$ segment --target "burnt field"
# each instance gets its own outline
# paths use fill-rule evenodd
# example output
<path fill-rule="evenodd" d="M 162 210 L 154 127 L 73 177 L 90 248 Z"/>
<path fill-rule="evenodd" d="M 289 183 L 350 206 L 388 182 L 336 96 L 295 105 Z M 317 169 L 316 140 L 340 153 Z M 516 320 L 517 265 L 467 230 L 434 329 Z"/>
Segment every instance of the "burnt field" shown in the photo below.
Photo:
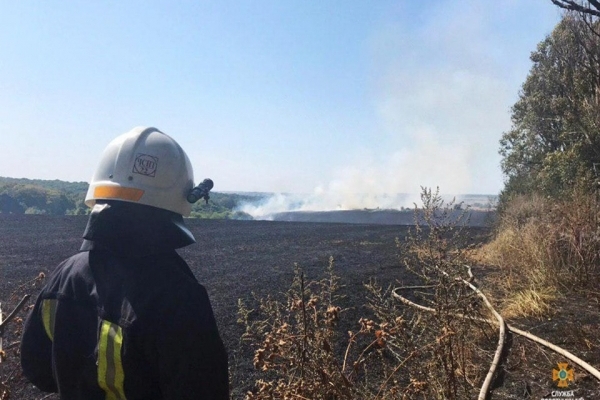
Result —
<path fill-rule="evenodd" d="M 410 227 L 405 225 L 391 225 L 266 221 L 188 220 L 187 224 L 196 237 L 197 243 L 179 251 L 198 279 L 208 290 L 221 334 L 229 353 L 232 398 L 239 399 L 252 387 L 257 376 L 252 364 L 253 350 L 240 340 L 244 329 L 237 322 L 238 298 L 252 304 L 253 296 L 280 295 L 288 289 L 292 280 L 295 263 L 302 268 L 308 280 L 322 278 L 331 256 L 335 261 L 335 273 L 341 277 L 340 306 L 344 309 L 339 327 L 341 332 L 356 328 L 361 317 L 367 316 L 365 283 L 374 279 L 384 286 L 400 282 L 405 285 L 417 284 L 416 280 L 401 264 L 395 239 L 405 237 Z M 31 282 L 42 272 L 47 275 L 63 260 L 78 251 L 87 219 L 84 215 L 58 217 L 27 215 L 0 215 L 0 301 L 5 315 L 14 307 L 23 294 L 28 293 L 35 299 L 40 286 Z M 513 321 L 519 326 L 563 346 L 589 361 L 599 360 L 597 300 L 572 298 L 570 302 L 561 302 L 556 308 L 556 314 L 549 319 Z M 565 359 L 514 336 L 511 344 L 502 379 L 498 384 L 494 398 L 516 398 L 532 384 L 534 392 L 543 393 L 552 386 L 551 373 L 553 366 Z M 22 377 L 18 364 L 19 322 L 15 321 L 5 332 L 3 345 L 8 357 L 0 366 L 0 383 L 5 382 L 12 391 L 10 399 L 55 399 L 59 397 L 39 392 Z M 490 231 L 486 227 L 470 227 L 467 232 L 472 242 L 482 242 Z M 485 281 L 494 271 L 473 267 L 480 286 L 489 291 Z M 598 394 L 594 381 L 582 374 L 585 399 L 592 393 Z M 574 333 L 573 326 L 580 326 L 581 333 Z M 26 316 L 23 310 L 18 317 Z"/>
<path fill-rule="evenodd" d="M 237 322 L 237 303 L 240 298 L 251 302 L 253 292 L 260 296 L 284 292 L 291 284 L 295 262 L 302 268 L 308 280 L 321 277 L 332 255 L 335 260 L 335 270 L 344 286 L 339 292 L 345 296 L 340 305 L 347 310 L 342 318 L 351 328 L 364 313 L 365 292 L 362 284 L 374 278 L 384 284 L 399 281 L 409 282 L 411 278 L 400 265 L 395 242 L 396 237 L 402 238 L 408 230 L 407 226 L 352 224 L 255 221 L 188 220 L 188 225 L 196 237 L 197 243 L 179 251 L 198 279 L 208 290 L 221 333 L 229 352 L 231 369 L 231 381 L 234 397 L 240 397 L 252 385 L 254 378 L 251 350 L 239 342 L 244 329 Z M 4 312 L 10 311 L 22 293 L 38 294 L 29 282 L 41 273 L 50 274 L 59 262 L 78 251 L 87 220 L 86 216 L 67 216 L 61 217 L 0 215 L 0 297 Z M 12 392 L 11 399 L 44 398 L 42 393 L 36 391 L 20 377 L 20 371 L 15 371 L 9 382 Z M 6 373 L 17 358 L 10 358 L 0 366 L 0 375 L 6 380 Z M 20 339 L 8 328 L 4 342 L 5 348 Z M 486 231 L 481 228 L 473 228 L 473 234 L 480 235 Z M 7 352 L 16 352 L 16 346 Z"/>

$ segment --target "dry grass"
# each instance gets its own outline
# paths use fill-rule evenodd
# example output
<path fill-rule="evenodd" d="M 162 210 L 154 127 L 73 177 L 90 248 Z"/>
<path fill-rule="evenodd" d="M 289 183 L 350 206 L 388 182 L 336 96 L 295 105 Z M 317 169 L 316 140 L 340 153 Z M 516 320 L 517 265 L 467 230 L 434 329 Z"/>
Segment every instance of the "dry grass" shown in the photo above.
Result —
<path fill-rule="evenodd" d="M 495 281 L 496 285 L 504 300 L 502 313 L 508 317 L 544 317 L 552 314 L 552 303 L 569 291 L 594 286 L 600 274 L 599 258 L 600 252 L 600 242 L 598 235 L 597 194 L 575 189 L 571 195 L 561 200 L 552 200 L 535 195 L 515 197 L 505 208 L 500 220 L 494 239 L 478 251 L 476 257 L 485 263 L 499 268 L 500 274 Z"/>
<path fill-rule="evenodd" d="M 532 317 L 536 317 L 540 318 L 548 316 L 552 314 L 552 304 L 558 297 L 555 289 L 547 288 L 536 289 L 532 288 L 518 291 L 508 298 L 503 305 L 502 310 L 502 314 L 504 318 Z"/>

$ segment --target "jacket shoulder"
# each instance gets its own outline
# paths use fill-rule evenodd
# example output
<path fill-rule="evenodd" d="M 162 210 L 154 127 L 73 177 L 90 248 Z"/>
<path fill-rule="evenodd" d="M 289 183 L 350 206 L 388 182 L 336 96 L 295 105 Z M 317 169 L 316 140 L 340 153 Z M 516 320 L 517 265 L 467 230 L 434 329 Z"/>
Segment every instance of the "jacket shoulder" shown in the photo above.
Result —
<path fill-rule="evenodd" d="M 78 252 L 60 263 L 52 273 L 48 282 L 42 291 L 42 296 L 45 297 L 78 299 L 87 298 L 92 289 L 94 282 L 93 276 L 90 269 L 89 252 Z"/>

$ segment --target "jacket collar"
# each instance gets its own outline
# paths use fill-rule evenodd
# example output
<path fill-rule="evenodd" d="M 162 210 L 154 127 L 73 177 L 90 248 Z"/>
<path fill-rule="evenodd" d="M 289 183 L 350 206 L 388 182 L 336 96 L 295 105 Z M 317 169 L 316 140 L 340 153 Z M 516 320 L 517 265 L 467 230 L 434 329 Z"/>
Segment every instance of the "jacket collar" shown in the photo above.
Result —
<path fill-rule="evenodd" d="M 195 239 L 193 235 L 185 225 L 181 215 L 170 211 L 144 205 L 118 201 L 107 201 L 95 205 L 92 210 L 85 230 L 83 235 L 84 241 L 80 250 L 85 251 L 102 248 L 127 256 L 140 256 L 174 250 L 195 243 Z"/>

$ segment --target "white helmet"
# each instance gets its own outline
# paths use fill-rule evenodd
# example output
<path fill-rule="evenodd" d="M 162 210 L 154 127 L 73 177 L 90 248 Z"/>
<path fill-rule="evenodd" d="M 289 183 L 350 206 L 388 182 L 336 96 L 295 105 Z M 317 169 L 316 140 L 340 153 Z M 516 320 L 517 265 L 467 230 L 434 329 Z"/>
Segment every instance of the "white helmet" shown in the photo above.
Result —
<path fill-rule="evenodd" d="M 189 159 L 177 142 L 167 135 L 155 128 L 136 127 L 129 132 L 119 136 L 108 144 L 103 153 L 88 190 L 85 200 L 86 206 L 93 207 L 97 200 L 118 200 L 146 205 L 168 210 L 188 217 L 191 211 L 191 205 L 185 198 L 193 187 L 193 171 Z"/>

